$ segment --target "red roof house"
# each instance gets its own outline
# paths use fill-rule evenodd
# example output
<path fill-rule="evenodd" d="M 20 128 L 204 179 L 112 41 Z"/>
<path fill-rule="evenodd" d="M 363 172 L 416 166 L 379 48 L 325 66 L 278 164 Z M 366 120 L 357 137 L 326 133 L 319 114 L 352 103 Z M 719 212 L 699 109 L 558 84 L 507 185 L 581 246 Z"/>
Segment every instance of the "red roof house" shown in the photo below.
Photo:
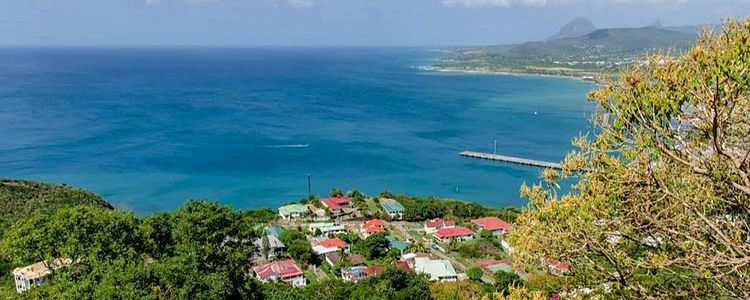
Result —
<path fill-rule="evenodd" d="M 473 239 L 473 232 L 471 229 L 464 227 L 455 227 L 451 228 L 439 228 L 433 236 L 441 242 L 447 242 L 453 239 L 462 240 L 468 240 Z"/>
<path fill-rule="evenodd" d="M 306 285 L 306 280 L 301 269 L 293 260 L 289 259 L 289 260 L 274 262 L 254 267 L 253 268 L 256 278 L 264 282 L 273 281 L 277 280 L 286 282 L 295 286 L 302 286 Z"/>
<path fill-rule="evenodd" d="M 455 221 L 449 220 L 445 220 L 438 218 L 434 219 L 425 221 L 425 226 L 429 228 L 446 227 L 451 227 L 455 226 Z"/>
<path fill-rule="evenodd" d="M 334 197 L 321 200 L 321 203 L 331 211 L 333 212 L 336 211 L 340 211 L 344 208 L 351 208 L 353 207 L 348 197 L 341 196 L 343 197 Z"/>
<path fill-rule="evenodd" d="M 490 231 L 494 233 L 504 233 L 510 231 L 512 227 L 512 225 L 508 223 L 503 220 L 496 217 L 486 217 L 472 220 L 471 222 L 477 225 L 479 228 Z"/>
<path fill-rule="evenodd" d="M 372 219 L 363 223 L 361 230 L 364 235 L 368 236 L 375 233 L 385 232 L 385 221 L 384 221 L 380 219 Z"/>
<path fill-rule="evenodd" d="M 323 240 L 318 243 L 318 245 L 328 248 L 332 248 L 337 247 L 341 249 L 346 249 L 350 246 L 349 245 L 343 241 L 337 238 L 333 239 L 331 239 Z"/>

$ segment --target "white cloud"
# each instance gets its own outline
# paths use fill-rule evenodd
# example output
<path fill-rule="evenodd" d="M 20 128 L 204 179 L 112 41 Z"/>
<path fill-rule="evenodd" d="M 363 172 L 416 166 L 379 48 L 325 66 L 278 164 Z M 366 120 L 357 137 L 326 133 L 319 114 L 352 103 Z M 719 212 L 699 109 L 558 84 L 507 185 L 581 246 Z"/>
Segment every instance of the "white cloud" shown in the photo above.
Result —
<path fill-rule="evenodd" d="M 279 7 L 282 5 L 286 5 L 295 8 L 309 8 L 315 6 L 316 2 L 316 0 L 262 0 L 267 3 L 268 3 L 274 7 Z"/>
<path fill-rule="evenodd" d="M 443 5 L 449 7 L 504 7 L 521 5 L 519 6 L 544 6 L 549 4 L 582 3 L 588 2 L 595 3 L 608 2 L 618 4 L 685 4 L 701 0 L 442 0 Z M 733 0 L 736 1 L 747 1 L 745 0 Z"/>

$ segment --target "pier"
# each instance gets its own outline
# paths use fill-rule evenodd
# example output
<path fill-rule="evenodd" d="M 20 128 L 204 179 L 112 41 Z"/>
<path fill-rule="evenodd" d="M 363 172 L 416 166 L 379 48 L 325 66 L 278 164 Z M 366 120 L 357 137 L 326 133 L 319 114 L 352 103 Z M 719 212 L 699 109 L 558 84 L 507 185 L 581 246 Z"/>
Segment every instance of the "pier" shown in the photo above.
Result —
<path fill-rule="evenodd" d="M 460 156 L 479 159 L 483 159 L 504 162 L 523 165 L 555 169 L 561 170 L 563 166 L 559 163 L 551 162 L 508 156 L 486 153 L 471 151 L 464 151 L 460 153 Z"/>

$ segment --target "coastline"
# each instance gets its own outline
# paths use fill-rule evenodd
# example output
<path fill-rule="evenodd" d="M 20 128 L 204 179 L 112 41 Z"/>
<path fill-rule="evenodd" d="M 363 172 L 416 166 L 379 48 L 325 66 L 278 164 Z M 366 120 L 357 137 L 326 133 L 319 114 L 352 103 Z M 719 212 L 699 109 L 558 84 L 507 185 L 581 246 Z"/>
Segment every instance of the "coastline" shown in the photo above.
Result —
<path fill-rule="evenodd" d="M 486 68 L 477 68 L 465 66 L 455 67 L 451 67 L 431 65 L 432 66 L 419 66 L 416 68 L 423 71 L 447 73 L 456 73 L 480 75 L 492 75 L 515 76 L 525 76 L 563 79 L 579 81 L 596 84 L 602 84 L 606 83 L 604 79 L 605 75 L 600 73 L 591 73 L 591 75 L 577 75 L 555 74 L 551 74 L 539 72 L 516 70 L 494 70 Z"/>

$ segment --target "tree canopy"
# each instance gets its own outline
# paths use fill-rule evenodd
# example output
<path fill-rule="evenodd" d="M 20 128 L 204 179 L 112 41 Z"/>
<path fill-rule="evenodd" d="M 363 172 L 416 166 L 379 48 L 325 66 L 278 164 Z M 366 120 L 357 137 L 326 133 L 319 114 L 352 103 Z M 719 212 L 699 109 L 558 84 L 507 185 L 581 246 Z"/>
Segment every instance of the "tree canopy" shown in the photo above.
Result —
<path fill-rule="evenodd" d="M 621 75 L 620 79 L 590 93 L 589 99 L 597 103 L 597 111 L 593 118 L 594 136 L 577 138 L 573 143 L 579 148 L 564 160 L 565 172 L 544 171 L 544 181 L 531 187 L 522 186 L 522 194 L 528 197 L 531 206 L 521 213 L 511 235 L 515 255 L 529 265 L 537 266 L 548 259 L 571 262 L 569 273 L 564 277 L 571 289 L 589 288 L 614 298 L 695 298 L 750 298 L 750 161 L 750 18 L 743 21 L 728 20 L 720 33 L 706 31 L 693 48 L 677 58 L 666 55 L 654 55 L 646 66 L 635 66 Z M 577 176 L 578 181 L 567 194 L 558 195 L 559 178 Z M 571 172 L 583 169 L 587 172 Z"/>

